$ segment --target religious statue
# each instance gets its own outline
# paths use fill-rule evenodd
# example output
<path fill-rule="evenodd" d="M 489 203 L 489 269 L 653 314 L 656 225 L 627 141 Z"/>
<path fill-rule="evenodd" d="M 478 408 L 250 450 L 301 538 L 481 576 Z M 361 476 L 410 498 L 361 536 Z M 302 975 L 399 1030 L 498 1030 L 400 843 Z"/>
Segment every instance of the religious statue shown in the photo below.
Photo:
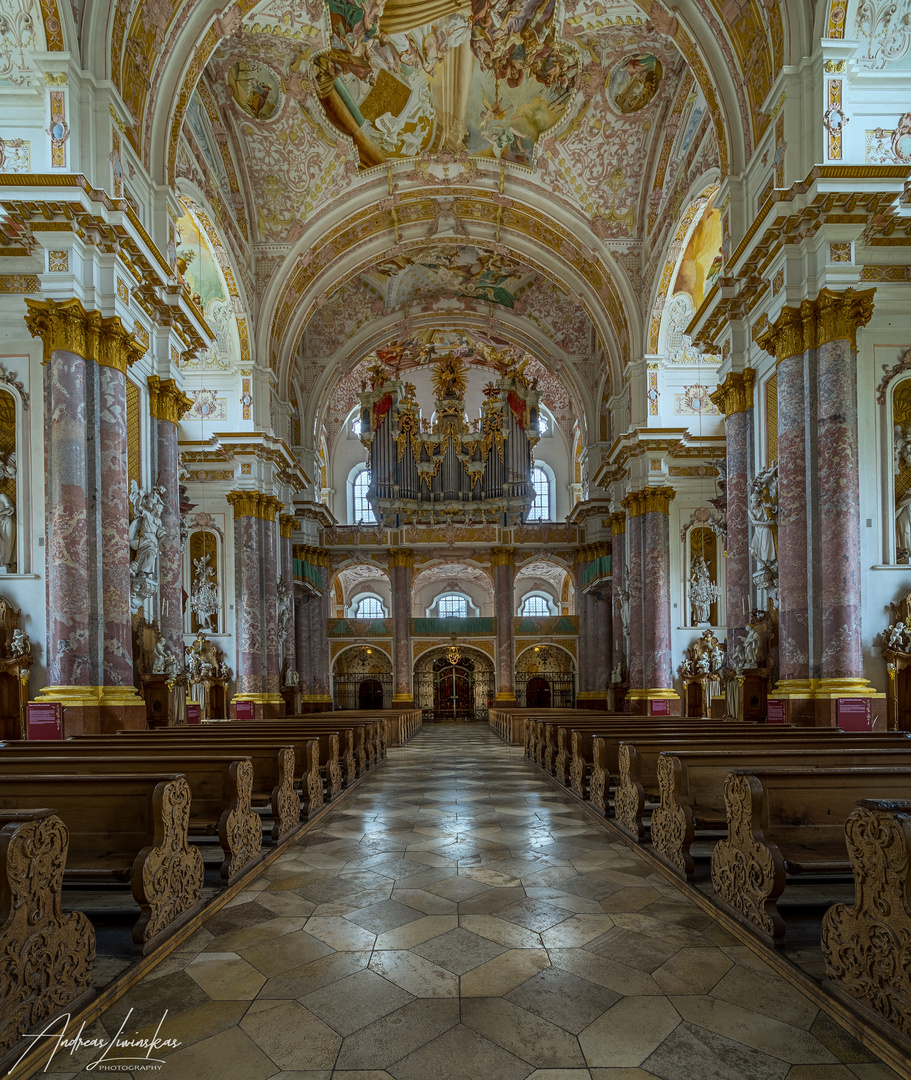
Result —
<path fill-rule="evenodd" d="M 908 489 L 897 501 L 895 513 L 896 545 L 896 553 L 897 561 L 902 562 L 911 561 L 911 489 Z"/>
<path fill-rule="evenodd" d="M 0 479 L 15 479 L 17 475 L 17 459 L 15 451 L 11 451 L 5 455 L 0 455 Z"/>
<path fill-rule="evenodd" d="M 628 638 L 630 634 L 630 597 L 628 588 L 623 587 L 619 590 L 620 610 L 621 621 L 624 637 Z"/>
<path fill-rule="evenodd" d="M 293 592 L 287 581 L 283 577 L 279 582 L 277 588 L 277 600 L 278 604 L 277 617 L 277 624 L 280 637 L 285 637 L 291 628 L 291 622 L 293 615 Z"/>
<path fill-rule="evenodd" d="M 15 507 L 12 501 L 6 494 L 0 493 L 0 570 L 5 572 L 12 563 L 16 538 L 16 520 Z"/>
<path fill-rule="evenodd" d="M 705 623 L 709 621 L 711 605 L 720 597 L 720 589 L 711 580 L 710 573 L 703 556 L 699 555 L 693 562 L 689 591 L 689 597 L 693 613 L 693 619 L 696 624 Z"/>
<path fill-rule="evenodd" d="M 894 474 L 898 476 L 903 463 L 911 467 L 911 424 L 905 430 L 897 422 L 894 426 L 893 444 L 894 466 Z"/>
<path fill-rule="evenodd" d="M 152 674 L 164 674 L 169 680 L 176 678 L 180 671 L 178 658 L 166 647 L 165 638 L 158 638 L 155 645 L 152 664 Z"/>
<path fill-rule="evenodd" d="M 27 658 L 31 657 L 31 645 L 29 635 L 22 629 L 17 628 L 13 630 L 10 649 L 12 658 Z"/>
<path fill-rule="evenodd" d="M 134 479 L 131 483 L 130 496 L 134 516 L 129 529 L 129 545 L 136 555 L 130 565 L 131 583 L 131 611 L 137 613 L 145 601 L 155 595 L 158 589 L 155 570 L 160 548 L 166 532 L 162 523 L 165 488 L 156 485 L 144 492 Z"/>
<path fill-rule="evenodd" d="M 739 666 L 741 670 L 754 668 L 758 666 L 759 654 L 761 643 L 761 639 L 755 625 L 751 622 L 747 625 L 745 637 L 735 650 L 735 666 Z"/>
<path fill-rule="evenodd" d="M 285 678 L 285 686 L 292 688 L 297 688 L 300 684 L 300 677 L 297 671 L 293 669 L 289 669 L 286 673 Z"/>
<path fill-rule="evenodd" d="M 621 662 L 616 664 L 612 670 L 610 680 L 612 684 L 623 683 L 623 662 Z"/>
<path fill-rule="evenodd" d="M 210 631 L 214 630 L 211 623 L 218 610 L 218 592 L 215 580 L 215 570 L 210 564 L 211 555 L 207 554 L 193 561 L 194 571 L 194 583 L 193 590 L 189 603 L 190 608 L 196 618 L 199 629 Z"/>
<path fill-rule="evenodd" d="M 778 467 L 776 459 L 750 482 L 748 500 L 748 514 L 752 529 L 750 550 L 754 563 L 753 580 L 757 587 L 764 590 L 774 603 L 778 604 L 778 559 L 777 555 Z"/>

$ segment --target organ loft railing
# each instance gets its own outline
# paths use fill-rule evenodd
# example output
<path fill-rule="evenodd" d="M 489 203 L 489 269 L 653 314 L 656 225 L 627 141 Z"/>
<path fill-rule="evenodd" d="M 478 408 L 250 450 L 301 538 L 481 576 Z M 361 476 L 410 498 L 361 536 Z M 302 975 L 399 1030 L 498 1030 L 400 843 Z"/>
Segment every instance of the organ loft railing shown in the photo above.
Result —
<path fill-rule="evenodd" d="M 451 521 L 494 521 L 508 527 L 523 522 L 535 499 L 531 478 L 533 446 L 538 442 L 538 390 L 523 374 L 524 364 L 501 364 L 501 378 L 486 384 L 480 418 L 470 421 L 466 416 L 467 367 L 460 357 L 449 354 L 434 364 L 433 383 L 436 410 L 431 424 L 422 418 L 414 387 L 378 361 L 370 368 L 360 393 L 362 442 L 368 448 L 371 482 L 367 495 L 379 523 L 394 528 L 406 523 L 443 523 Z"/>

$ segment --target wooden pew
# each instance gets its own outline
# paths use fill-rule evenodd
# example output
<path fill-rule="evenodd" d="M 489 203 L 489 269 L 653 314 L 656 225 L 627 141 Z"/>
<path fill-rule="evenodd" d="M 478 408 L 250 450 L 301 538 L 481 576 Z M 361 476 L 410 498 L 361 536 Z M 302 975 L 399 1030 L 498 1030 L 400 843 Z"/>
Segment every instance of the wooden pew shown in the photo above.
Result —
<path fill-rule="evenodd" d="M 295 785 L 295 748 L 286 740 L 277 740 L 260 744 L 253 742 L 236 742 L 217 746 L 208 743 L 192 749 L 184 745 L 167 745 L 164 740 L 168 732 L 182 730 L 177 728 L 166 728 L 151 732 L 130 732 L 138 737 L 149 736 L 162 737 L 129 749 L 132 756 L 153 754 L 170 760 L 172 764 L 166 771 L 178 773 L 185 755 L 190 752 L 195 755 L 212 753 L 251 760 L 253 772 L 250 805 L 265 802 L 269 803 L 272 819 L 271 839 L 273 843 L 283 842 L 300 828 L 300 800 Z M 92 754 L 116 757 L 125 754 L 119 734 L 110 736 L 77 736 L 67 740 L 34 742 L 8 741 L 0 749 L 0 762 L 6 750 L 21 754 L 31 753 L 40 756 L 49 752 L 58 753 Z"/>
<path fill-rule="evenodd" d="M 806 769 L 731 771 L 725 781 L 728 835 L 713 848 L 711 874 L 715 901 L 748 926 L 767 944 L 782 945 L 786 927 L 777 905 L 789 882 L 803 874 L 818 876 L 844 875 L 851 872 L 844 827 L 860 798 L 911 799 L 911 768 L 859 768 L 855 769 Z"/>
<path fill-rule="evenodd" d="M 745 722 L 731 722 L 691 719 L 685 726 L 672 721 L 625 717 L 600 722 L 583 727 L 557 728 L 557 753 L 554 760 L 554 775 L 564 783 L 569 785 L 581 797 L 585 798 L 585 781 L 594 762 L 593 739 L 602 734 L 627 732 L 645 735 L 671 735 L 682 734 L 689 737 L 699 732 L 729 732 L 742 731 L 755 732 L 757 725 Z"/>
<path fill-rule="evenodd" d="M 64 879 L 83 882 L 128 882 L 141 914 L 133 929 L 133 942 L 145 954 L 201 908 L 204 870 L 200 852 L 188 844 L 188 828 L 191 800 L 190 788 L 184 777 L 176 775 L 116 775 L 72 776 L 34 774 L 20 777 L 0 776 L 0 811 L 19 810 L 51 805 L 70 833 Z"/>
<path fill-rule="evenodd" d="M 644 816 L 646 800 L 659 801 L 658 761 L 663 751 L 686 747 L 744 752 L 751 750 L 781 749 L 821 751 L 830 746 L 856 747 L 860 749 L 871 749 L 877 746 L 893 747 L 905 745 L 905 740 L 899 735 L 897 740 L 894 733 L 847 733 L 834 728 L 785 728 L 776 734 L 767 728 L 760 734 L 755 727 L 748 733 L 706 735 L 687 742 L 675 738 L 670 745 L 662 745 L 660 740 L 650 740 L 637 736 L 620 744 L 618 759 L 618 774 L 615 795 L 615 823 L 636 839 L 641 840 L 645 834 Z"/>
<path fill-rule="evenodd" d="M 81 912 L 63 914 L 61 893 L 69 836 L 64 822 L 49 809 L 0 810 L 0 938 L 2 942 L 3 976 L 0 980 L 0 1058 L 27 1032 L 72 1007 L 90 993 L 95 952 L 95 933 L 87 917 Z"/>
<path fill-rule="evenodd" d="M 192 836 L 217 834 L 224 856 L 219 873 L 225 884 L 231 884 L 261 856 L 262 826 L 259 816 L 252 811 L 253 767 L 249 757 L 241 758 L 231 755 L 203 755 L 192 753 L 165 755 L 130 754 L 108 755 L 101 747 L 93 749 L 91 755 L 68 752 L 43 754 L 39 758 L 33 753 L 19 754 L 10 749 L 0 750 L 0 776 L 21 776 L 40 771 L 44 774 L 90 775 L 101 774 L 141 774 L 178 772 L 186 778 L 191 792 L 189 831 Z"/>
<path fill-rule="evenodd" d="M 911 935 L 911 799 L 861 799 L 845 824 L 846 844 L 855 879 L 855 904 L 836 904 L 823 915 L 821 941 L 827 977 L 833 987 L 875 1011 L 907 1037 L 911 1037 L 911 966 L 906 961 Z"/>
<path fill-rule="evenodd" d="M 616 779 L 619 773 L 619 746 L 626 739 L 637 737 L 653 737 L 691 739 L 699 735 L 756 734 L 756 724 L 705 720 L 693 721 L 686 726 L 666 721 L 627 717 L 624 721 L 613 721 L 569 732 L 569 787 L 582 798 L 589 797 L 601 813 L 606 813 L 611 778 Z M 599 744 L 595 742 L 598 738 L 606 740 Z M 586 778 L 590 784 L 586 791 Z M 599 761 L 599 750 L 603 761 Z"/>
<path fill-rule="evenodd" d="M 726 811 L 724 799 L 724 782 L 731 769 L 795 767 L 911 766 L 911 738 L 897 734 L 891 738 L 878 738 L 874 735 L 844 736 L 844 745 L 841 740 L 808 750 L 777 747 L 756 749 L 729 746 L 725 749 L 688 749 L 659 752 L 657 767 L 660 805 L 652 811 L 650 830 L 654 851 L 668 866 L 687 879 L 692 880 L 695 866 L 690 848 L 699 833 L 720 831 L 726 829 Z"/>
<path fill-rule="evenodd" d="M 335 714 L 327 714 L 307 714 L 303 716 L 287 717 L 279 721 L 270 721 L 276 723 L 297 725 L 301 730 L 306 730 L 308 726 L 318 730 L 325 726 L 339 725 L 339 727 L 352 728 L 358 733 L 355 750 L 359 776 L 374 766 L 386 755 L 386 721 L 382 719 L 369 719 L 347 716 L 343 719 L 334 719 Z M 228 721 L 231 725 L 250 722 Z"/>
<path fill-rule="evenodd" d="M 291 730 L 274 735 L 268 734 L 249 735 L 242 731 L 229 734 L 224 725 L 218 725 L 217 733 L 206 728 L 199 732 L 189 728 L 166 728 L 143 732 L 120 731 L 113 737 L 146 752 L 154 746 L 157 752 L 170 752 L 193 749 L 242 754 L 245 749 L 268 749 L 275 753 L 284 746 L 290 746 L 295 754 L 294 777 L 300 793 L 300 813 L 305 820 L 323 806 L 324 798 L 318 738 L 300 734 Z M 105 736 L 79 736 L 73 741 L 89 745 L 105 741 Z"/>
<path fill-rule="evenodd" d="M 355 777 L 356 770 L 354 752 L 354 729 L 327 725 L 308 725 L 306 729 L 299 729 L 305 738 L 318 738 L 320 742 L 320 759 L 326 782 L 326 797 L 331 802 Z M 231 721 L 228 730 L 232 733 L 248 733 L 252 735 L 281 735 L 289 730 L 284 720 L 273 725 L 271 721 L 255 722 Z"/>

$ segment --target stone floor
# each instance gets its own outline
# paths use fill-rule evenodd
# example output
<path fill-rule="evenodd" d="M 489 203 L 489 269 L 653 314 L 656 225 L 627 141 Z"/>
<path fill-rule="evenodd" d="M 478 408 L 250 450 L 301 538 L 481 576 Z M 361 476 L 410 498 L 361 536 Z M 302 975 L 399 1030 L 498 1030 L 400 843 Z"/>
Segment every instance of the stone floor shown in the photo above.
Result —
<path fill-rule="evenodd" d="M 83 1038 L 142 1032 L 180 1041 L 180 1047 L 162 1052 L 162 1080 L 525 1080 L 892 1080 L 894 1073 L 640 859 L 601 828 L 525 761 L 520 749 L 506 747 L 480 726 L 427 727 L 405 748 L 392 750 L 386 763 L 251 885 L 113 1006 Z M 45 1077 L 98 1076 L 84 1067 L 100 1055 L 94 1047 L 58 1052 Z"/>

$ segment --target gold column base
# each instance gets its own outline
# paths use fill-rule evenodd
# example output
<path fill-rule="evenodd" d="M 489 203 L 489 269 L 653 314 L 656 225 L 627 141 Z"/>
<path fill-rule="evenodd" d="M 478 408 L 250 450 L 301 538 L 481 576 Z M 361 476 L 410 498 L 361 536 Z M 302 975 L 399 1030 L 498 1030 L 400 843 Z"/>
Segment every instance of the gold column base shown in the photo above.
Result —
<path fill-rule="evenodd" d="M 237 693 L 232 700 L 232 704 L 240 701 L 264 704 L 284 704 L 284 699 L 281 694 L 271 693 Z"/>
<path fill-rule="evenodd" d="M 65 707 L 140 707 L 145 708 L 145 700 L 135 687 L 119 686 L 97 686 L 59 685 L 42 688 L 34 700 L 38 702 L 59 702 Z"/>
<path fill-rule="evenodd" d="M 768 695 L 768 699 L 832 699 L 861 697 L 884 698 L 885 694 L 877 691 L 865 678 L 831 678 L 827 679 L 800 679 L 780 680 L 772 693 Z"/>
<path fill-rule="evenodd" d="M 393 704 L 413 704 L 413 693 L 407 693 L 405 694 L 393 694 L 392 700 Z"/>
<path fill-rule="evenodd" d="M 626 692 L 626 700 L 680 700 L 680 695 L 672 689 L 666 688 L 647 688 L 645 689 L 631 689 Z"/>
<path fill-rule="evenodd" d="M 305 703 L 332 703 L 333 700 L 331 695 L 325 695 L 316 694 L 312 695 L 301 695 L 301 701 Z"/>
<path fill-rule="evenodd" d="M 498 691 L 496 694 L 496 702 L 516 703 L 517 699 L 514 691 L 508 692 L 504 692 Z"/>
<path fill-rule="evenodd" d="M 590 691 L 578 692 L 576 695 L 576 700 L 603 700 L 606 696 L 606 690 L 604 691 Z"/>

